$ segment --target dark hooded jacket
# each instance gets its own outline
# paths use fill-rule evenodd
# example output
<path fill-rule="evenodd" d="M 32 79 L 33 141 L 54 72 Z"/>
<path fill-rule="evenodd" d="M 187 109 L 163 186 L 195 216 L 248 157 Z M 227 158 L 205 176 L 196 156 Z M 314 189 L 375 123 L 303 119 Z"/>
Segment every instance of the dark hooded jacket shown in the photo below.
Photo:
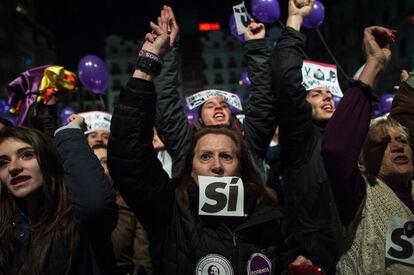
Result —
<path fill-rule="evenodd" d="M 332 203 L 332 198 L 321 152 L 321 143 L 323 135 L 323 129 L 315 124 L 312 118 L 312 108 L 306 99 L 306 91 L 302 84 L 302 75 L 301 70 L 304 58 L 305 36 L 301 33 L 291 28 L 287 27 L 283 32 L 272 53 L 270 64 L 272 71 L 272 89 L 276 92 L 277 112 L 279 120 L 281 167 L 284 185 L 284 204 L 286 212 L 288 233 L 286 241 L 289 248 L 297 250 L 297 255 L 303 255 L 317 265 L 322 265 L 330 274 L 334 273 L 338 251 L 333 228 L 336 223 L 335 207 Z"/>

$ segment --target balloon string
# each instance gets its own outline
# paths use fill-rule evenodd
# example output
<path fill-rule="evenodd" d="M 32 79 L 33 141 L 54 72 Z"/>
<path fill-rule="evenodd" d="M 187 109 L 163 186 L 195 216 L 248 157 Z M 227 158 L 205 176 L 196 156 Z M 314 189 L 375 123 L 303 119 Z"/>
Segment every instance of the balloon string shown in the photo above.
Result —
<path fill-rule="evenodd" d="M 348 81 L 350 80 L 349 76 L 348 76 L 340 65 L 331 51 L 318 27 L 316 27 L 316 31 L 323 45 L 334 62 L 341 73 L 346 79 Z"/>
<path fill-rule="evenodd" d="M 103 109 L 104 110 L 106 110 L 105 103 L 102 95 L 99 95 L 100 102 Z"/>
<path fill-rule="evenodd" d="M 285 26 L 281 20 L 279 18 L 278 22 L 282 29 L 285 30 L 286 27 Z"/>
<path fill-rule="evenodd" d="M 281 20 L 278 20 L 278 22 L 282 29 L 285 30 L 286 28 L 286 27 Z M 309 56 L 307 55 L 305 51 L 303 51 L 303 54 L 306 60 L 310 60 Z"/>

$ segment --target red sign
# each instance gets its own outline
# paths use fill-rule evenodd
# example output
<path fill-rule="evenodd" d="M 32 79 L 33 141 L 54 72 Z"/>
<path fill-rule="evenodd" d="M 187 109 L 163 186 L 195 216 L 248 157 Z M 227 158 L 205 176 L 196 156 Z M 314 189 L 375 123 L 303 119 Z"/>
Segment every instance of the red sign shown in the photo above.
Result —
<path fill-rule="evenodd" d="M 221 28 L 220 24 L 218 23 L 199 23 L 199 29 L 200 33 L 202 31 L 211 31 L 220 30 Z"/>

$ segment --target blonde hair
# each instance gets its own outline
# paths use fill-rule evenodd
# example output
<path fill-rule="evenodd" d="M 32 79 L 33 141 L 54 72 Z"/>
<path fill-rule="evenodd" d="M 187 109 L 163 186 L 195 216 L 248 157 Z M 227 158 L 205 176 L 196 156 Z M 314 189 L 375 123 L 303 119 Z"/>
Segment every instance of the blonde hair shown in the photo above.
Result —
<path fill-rule="evenodd" d="M 365 166 L 370 173 L 370 169 L 367 165 L 367 159 L 370 153 L 377 148 L 380 143 L 383 142 L 384 138 L 388 136 L 388 132 L 391 128 L 396 131 L 402 135 L 409 143 L 409 130 L 398 122 L 398 121 L 388 116 L 384 117 L 380 117 L 375 119 L 372 119 L 369 128 L 366 138 L 365 142 L 360 153 L 359 162 Z"/>

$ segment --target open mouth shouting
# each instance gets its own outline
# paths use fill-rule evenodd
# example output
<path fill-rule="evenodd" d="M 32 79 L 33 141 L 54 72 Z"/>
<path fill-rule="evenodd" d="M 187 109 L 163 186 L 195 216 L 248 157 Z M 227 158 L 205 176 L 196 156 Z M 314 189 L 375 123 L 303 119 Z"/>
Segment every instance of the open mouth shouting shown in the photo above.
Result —
<path fill-rule="evenodd" d="M 334 110 L 334 108 L 332 104 L 330 103 L 326 103 L 321 105 L 321 109 L 326 112 L 333 112 Z"/>
<path fill-rule="evenodd" d="M 214 117 L 215 120 L 220 121 L 224 121 L 225 119 L 225 114 L 222 112 L 219 112 L 215 113 L 213 117 Z"/>

